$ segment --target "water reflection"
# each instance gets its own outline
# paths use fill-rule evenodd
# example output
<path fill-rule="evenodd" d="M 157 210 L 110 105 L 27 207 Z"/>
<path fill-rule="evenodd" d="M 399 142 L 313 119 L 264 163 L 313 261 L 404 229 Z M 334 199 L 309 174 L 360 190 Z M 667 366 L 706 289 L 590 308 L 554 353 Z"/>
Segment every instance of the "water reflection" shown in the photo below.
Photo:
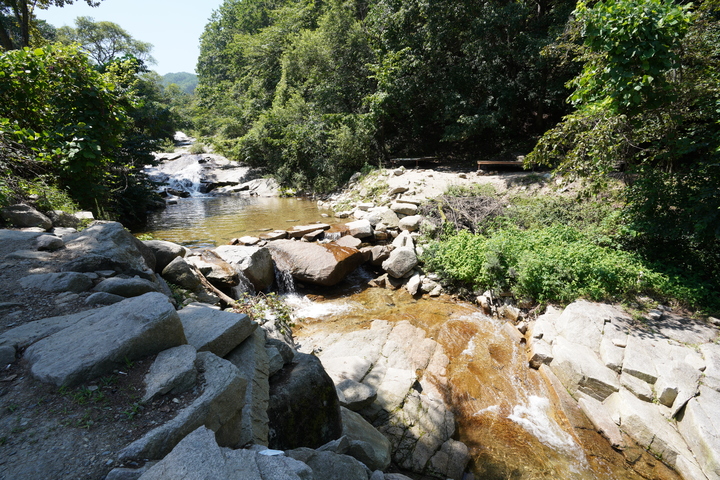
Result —
<path fill-rule="evenodd" d="M 225 196 L 223 197 L 195 197 L 180 199 L 176 205 L 168 205 L 167 210 L 151 213 L 145 232 L 154 234 L 155 238 L 170 241 L 190 247 L 209 247 L 227 243 L 233 238 L 249 235 L 257 235 L 268 229 L 287 229 L 294 225 L 312 223 L 324 220 L 314 201 L 291 198 L 245 196 Z"/>

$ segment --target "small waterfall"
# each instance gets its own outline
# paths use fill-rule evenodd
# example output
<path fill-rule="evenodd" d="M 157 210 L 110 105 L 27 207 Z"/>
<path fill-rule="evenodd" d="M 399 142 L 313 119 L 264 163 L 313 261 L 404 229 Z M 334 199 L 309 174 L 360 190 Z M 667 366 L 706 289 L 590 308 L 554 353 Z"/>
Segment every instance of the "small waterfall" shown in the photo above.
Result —
<path fill-rule="evenodd" d="M 274 269 L 275 275 L 275 281 L 277 285 L 278 293 L 283 294 L 289 294 L 296 293 L 296 287 L 294 279 L 289 271 L 285 270 L 280 270 L 276 265 Z"/>
<path fill-rule="evenodd" d="M 333 242 L 338 240 L 342 237 L 342 232 L 328 232 L 326 231 L 324 235 L 324 239 L 329 242 Z"/>
<path fill-rule="evenodd" d="M 155 167 L 151 167 L 144 169 L 152 181 L 166 184 L 168 187 L 162 187 L 186 193 L 193 197 L 200 196 L 205 196 L 200 191 L 203 175 L 204 165 L 201 161 L 202 156 L 196 155 L 188 155 L 186 154 L 175 160 L 161 164 Z"/>
<path fill-rule="evenodd" d="M 239 284 L 231 289 L 231 297 L 237 300 L 241 298 L 243 294 L 255 295 L 256 293 L 255 289 L 252 283 L 242 272 L 236 269 L 239 281 Z"/>

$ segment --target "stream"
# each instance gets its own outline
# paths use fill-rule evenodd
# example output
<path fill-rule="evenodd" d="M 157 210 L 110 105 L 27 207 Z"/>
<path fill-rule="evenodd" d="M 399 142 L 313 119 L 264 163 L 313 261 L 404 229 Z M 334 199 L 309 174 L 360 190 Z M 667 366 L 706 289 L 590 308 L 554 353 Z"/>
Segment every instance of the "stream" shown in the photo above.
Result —
<path fill-rule="evenodd" d="M 376 318 L 392 322 L 405 320 L 426 331 L 427 335 L 441 344 L 450 360 L 447 374 L 451 387 L 446 395 L 446 403 L 452 405 L 458 426 L 455 436 L 469 447 L 472 458 L 470 467 L 476 479 L 638 479 L 643 478 L 629 467 L 625 457 L 612 449 L 563 395 L 558 396 L 541 373 L 528 367 L 523 344 L 518 343 L 503 327 L 504 322 L 485 315 L 474 306 L 443 295 L 439 299 L 413 298 L 403 289 L 394 291 L 364 286 L 373 273 L 362 269 L 329 291 L 316 288 L 310 298 L 293 293 L 285 299 L 295 311 L 296 325 L 294 333 L 301 347 L 303 338 L 322 328 L 345 332 L 365 328 Z M 295 199 L 233 196 L 185 198 L 152 217 L 147 229 L 155 238 L 174 242 L 193 248 L 209 247 L 226 243 L 233 237 L 257 234 L 268 229 L 286 229 L 294 225 L 324 220 L 314 202 Z M 634 458 L 646 461 L 641 451 Z"/>

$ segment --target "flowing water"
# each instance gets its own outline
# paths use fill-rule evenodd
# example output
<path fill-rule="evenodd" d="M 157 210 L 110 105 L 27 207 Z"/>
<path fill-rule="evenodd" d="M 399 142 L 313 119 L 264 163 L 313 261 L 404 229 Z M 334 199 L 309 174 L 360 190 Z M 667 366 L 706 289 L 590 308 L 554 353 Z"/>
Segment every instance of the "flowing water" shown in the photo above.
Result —
<path fill-rule="evenodd" d="M 474 478 L 490 480 L 512 479 L 633 480 L 643 478 L 630 468 L 623 456 L 609 447 L 608 442 L 599 436 L 560 387 L 560 395 L 547 385 L 551 382 L 539 372 L 528 367 L 524 347 L 510 336 L 501 321 L 485 316 L 473 306 L 444 297 L 437 299 L 414 299 L 403 289 L 396 291 L 363 287 L 371 274 L 361 269 L 338 288 L 317 291 L 321 296 L 304 297 L 291 294 L 287 297 L 299 320 L 295 334 L 299 341 L 317 329 L 348 331 L 368 327 L 373 319 L 392 321 L 408 320 L 442 345 L 450 360 L 448 375 L 452 387 L 446 400 L 453 406 L 458 424 L 458 438 L 471 449 Z M 290 199 L 247 197 L 186 198 L 155 217 L 148 229 L 155 237 L 195 247 L 226 243 L 232 237 L 258 233 L 263 229 L 289 228 L 294 222 L 307 223 L 322 219 L 313 202 Z M 629 456 L 646 478 L 671 479 L 678 478 L 636 447 Z M 292 290 L 292 283 L 286 277 L 282 283 L 284 291 Z"/>

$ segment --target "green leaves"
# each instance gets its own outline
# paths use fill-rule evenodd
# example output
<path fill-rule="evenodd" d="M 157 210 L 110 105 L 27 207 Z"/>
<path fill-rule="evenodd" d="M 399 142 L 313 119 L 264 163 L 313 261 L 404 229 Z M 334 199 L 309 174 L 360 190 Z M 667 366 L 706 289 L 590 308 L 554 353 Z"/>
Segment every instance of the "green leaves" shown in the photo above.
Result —
<path fill-rule="evenodd" d="M 689 5 L 679 6 L 668 0 L 607 0 L 596 3 L 591 9 L 583 2 L 579 2 L 574 14 L 581 25 L 585 44 L 588 50 L 583 58 L 586 62 L 582 73 L 571 82 L 576 89 L 570 99 L 577 107 L 609 98 L 612 110 L 619 113 L 634 114 L 645 108 L 654 108 L 668 101 L 671 87 L 666 75 L 669 71 L 678 66 L 676 49 L 686 32 L 693 18 Z"/>

